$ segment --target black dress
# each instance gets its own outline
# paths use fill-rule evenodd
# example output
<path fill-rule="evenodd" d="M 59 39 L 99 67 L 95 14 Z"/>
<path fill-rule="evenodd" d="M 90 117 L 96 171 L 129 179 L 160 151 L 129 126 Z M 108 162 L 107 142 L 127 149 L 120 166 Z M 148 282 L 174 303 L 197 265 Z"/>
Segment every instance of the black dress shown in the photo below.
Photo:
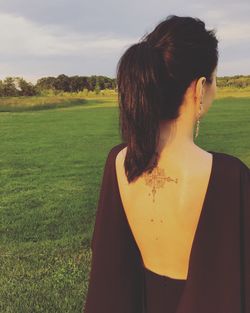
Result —
<path fill-rule="evenodd" d="M 144 297 L 145 305 L 144 309 L 145 313 L 176 313 L 178 304 L 185 285 L 186 279 L 176 279 L 166 276 L 158 274 L 144 267 L 144 286 L 145 290 Z"/>
<path fill-rule="evenodd" d="M 104 168 L 96 214 L 94 229 L 91 243 L 92 257 L 88 289 L 83 309 L 84 313 L 214 313 L 250 313 L 250 170 L 247 165 L 235 156 L 220 152 L 209 151 L 213 156 L 212 169 L 208 186 L 192 245 L 190 255 L 187 279 L 183 281 L 176 281 L 148 271 L 144 268 L 141 254 L 131 230 L 123 207 L 119 191 L 115 167 L 115 158 L 119 151 L 127 146 L 125 142 L 115 146 L 109 151 Z"/>

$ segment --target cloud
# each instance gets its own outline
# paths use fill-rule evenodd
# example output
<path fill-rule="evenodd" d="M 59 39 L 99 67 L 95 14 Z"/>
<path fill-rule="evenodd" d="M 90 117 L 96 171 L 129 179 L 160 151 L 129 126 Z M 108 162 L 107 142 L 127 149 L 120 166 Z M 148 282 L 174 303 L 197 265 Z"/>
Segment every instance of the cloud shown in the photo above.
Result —
<path fill-rule="evenodd" d="M 233 70 L 232 75 L 242 71 L 246 72 L 250 70 L 246 61 L 250 47 L 250 27 L 249 16 L 250 4 L 249 0 L 240 0 L 236 2 L 232 0 L 211 0 L 207 2 L 199 2 L 192 0 L 188 2 L 181 0 L 161 0 L 149 1 L 146 6 L 144 1 L 103 0 L 101 4 L 95 1 L 65 0 L 44 1 L 24 0 L 0 1 L 0 25 L 1 29 L 0 36 L 1 43 L 0 56 L 0 72 L 2 77 L 20 74 L 31 77 L 54 75 L 64 73 L 68 75 L 101 75 L 114 76 L 118 59 L 127 47 L 136 42 L 147 32 L 152 31 L 157 24 L 171 14 L 198 17 L 204 21 L 208 29 L 215 28 L 219 43 L 221 69 L 219 74 Z M 230 67 L 230 61 L 237 65 Z"/>
<path fill-rule="evenodd" d="M 236 59 L 232 60 L 233 59 L 227 60 L 222 59 L 218 66 L 218 71 L 217 75 L 220 76 L 229 76 L 233 74 L 231 73 L 236 73 L 233 75 L 249 75 L 250 64 L 250 60 L 249 57 L 245 57 L 245 58 Z"/>
<path fill-rule="evenodd" d="M 9 56 L 14 55 L 49 56 L 58 55 L 56 56 L 68 55 L 79 55 L 100 54 L 98 53 L 107 54 L 118 50 L 122 47 L 130 43 L 132 39 L 126 38 L 116 38 L 109 35 L 86 33 L 76 33 L 68 31 L 60 27 L 55 26 L 51 27 L 38 25 L 27 20 L 23 17 L 2 13 L 0 16 L 0 28 L 7 30 L 4 32 L 0 32 L 1 50 L 1 55 L 8 54 Z"/>
<path fill-rule="evenodd" d="M 250 40 L 250 23 L 244 23 L 236 22 L 232 21 L 231 23 L 225 23 L 221 24 L 219 29 L 217 33 L 220 41 L 223 42 L 224 46 L 236 45 L 242 42 L 243 46 L 249 44 Z"/>

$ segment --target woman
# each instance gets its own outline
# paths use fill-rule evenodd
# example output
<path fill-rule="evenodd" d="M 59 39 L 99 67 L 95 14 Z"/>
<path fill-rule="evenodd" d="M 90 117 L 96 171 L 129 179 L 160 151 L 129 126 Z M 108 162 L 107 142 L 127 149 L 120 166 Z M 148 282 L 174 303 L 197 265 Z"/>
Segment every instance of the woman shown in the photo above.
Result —
<path fill-rule="evenodd" d="M 88 292 L 84 312 L 93 313 L 250 313 L 250 171 L 246 164 L 235 156 L 220 152 L 206 151 L 195 144 L 193 138 L 193 133 L 198 136 L 200 120 L 208 110 L 212 103 L 216 93 L 216 78 L 218 59 L 217 40 L 213 30 L 206 30 L 204 22 L 195 18 L 170 15 L 140 42 L 131 46 L 119 60 L 117 77 L 120 114 L 120 129 L 123 142 L 110 150 L 105 165 L 91 246 L 92 250 L 92 261 Z"/>

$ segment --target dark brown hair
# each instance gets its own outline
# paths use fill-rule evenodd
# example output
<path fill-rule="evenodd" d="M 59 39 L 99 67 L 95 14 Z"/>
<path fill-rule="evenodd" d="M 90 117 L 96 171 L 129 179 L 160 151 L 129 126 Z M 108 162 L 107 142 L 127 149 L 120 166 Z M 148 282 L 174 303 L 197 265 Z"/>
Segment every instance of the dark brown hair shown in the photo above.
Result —
<path fill-rule="evenodd" d="M 157 155 L 156 151 L 159 138 L 159 121 L 164 120 L 172 121 L 179 117 L 179 109 L 184 97 L 186 90 L 192 81 L 202 76 L 206 77 L 206 84 L 212 84 L 212 74 L 218 64 L 218 41 L 215 35 L 215 30 L 206 30 L 204 22 L 197 18 L 169 15 L 166 19 L 160 22 L 151 33 L 144 35 L 139 42 L 129 47 L 121 57 L 117 66 L 117 83 L 119 107 L 119 125 L 121 138 L 127 145 L 127 150 L 124 165 L 127 178 L 129 182 L 140 176 L 144 171 L 151 171 L 157 163 Z"/>

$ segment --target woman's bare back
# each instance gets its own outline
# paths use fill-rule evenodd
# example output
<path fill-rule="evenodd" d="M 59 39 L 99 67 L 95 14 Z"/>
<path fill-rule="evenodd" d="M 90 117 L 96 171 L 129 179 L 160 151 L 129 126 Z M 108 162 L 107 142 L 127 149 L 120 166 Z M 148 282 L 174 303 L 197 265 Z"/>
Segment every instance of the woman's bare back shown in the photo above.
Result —
<path fill-rule="evenodd" d="M 121 199 L 130 227 L 141 253 L 144 265 L 148 269 L 158 274 L 178 279 L 187 279 L 189 264 L 189 259 L 194 237 L 207 190 L 212 168 L 213 155 L 201 149 L 187 164 L 168 164 L 164 159 L 160 157 L 157 167 L 150 173 L 141 175 L 135 182 L 128 184 L 123 165 L 127 147 L 118 152 L 115 163 L 117 178 Z"/>

